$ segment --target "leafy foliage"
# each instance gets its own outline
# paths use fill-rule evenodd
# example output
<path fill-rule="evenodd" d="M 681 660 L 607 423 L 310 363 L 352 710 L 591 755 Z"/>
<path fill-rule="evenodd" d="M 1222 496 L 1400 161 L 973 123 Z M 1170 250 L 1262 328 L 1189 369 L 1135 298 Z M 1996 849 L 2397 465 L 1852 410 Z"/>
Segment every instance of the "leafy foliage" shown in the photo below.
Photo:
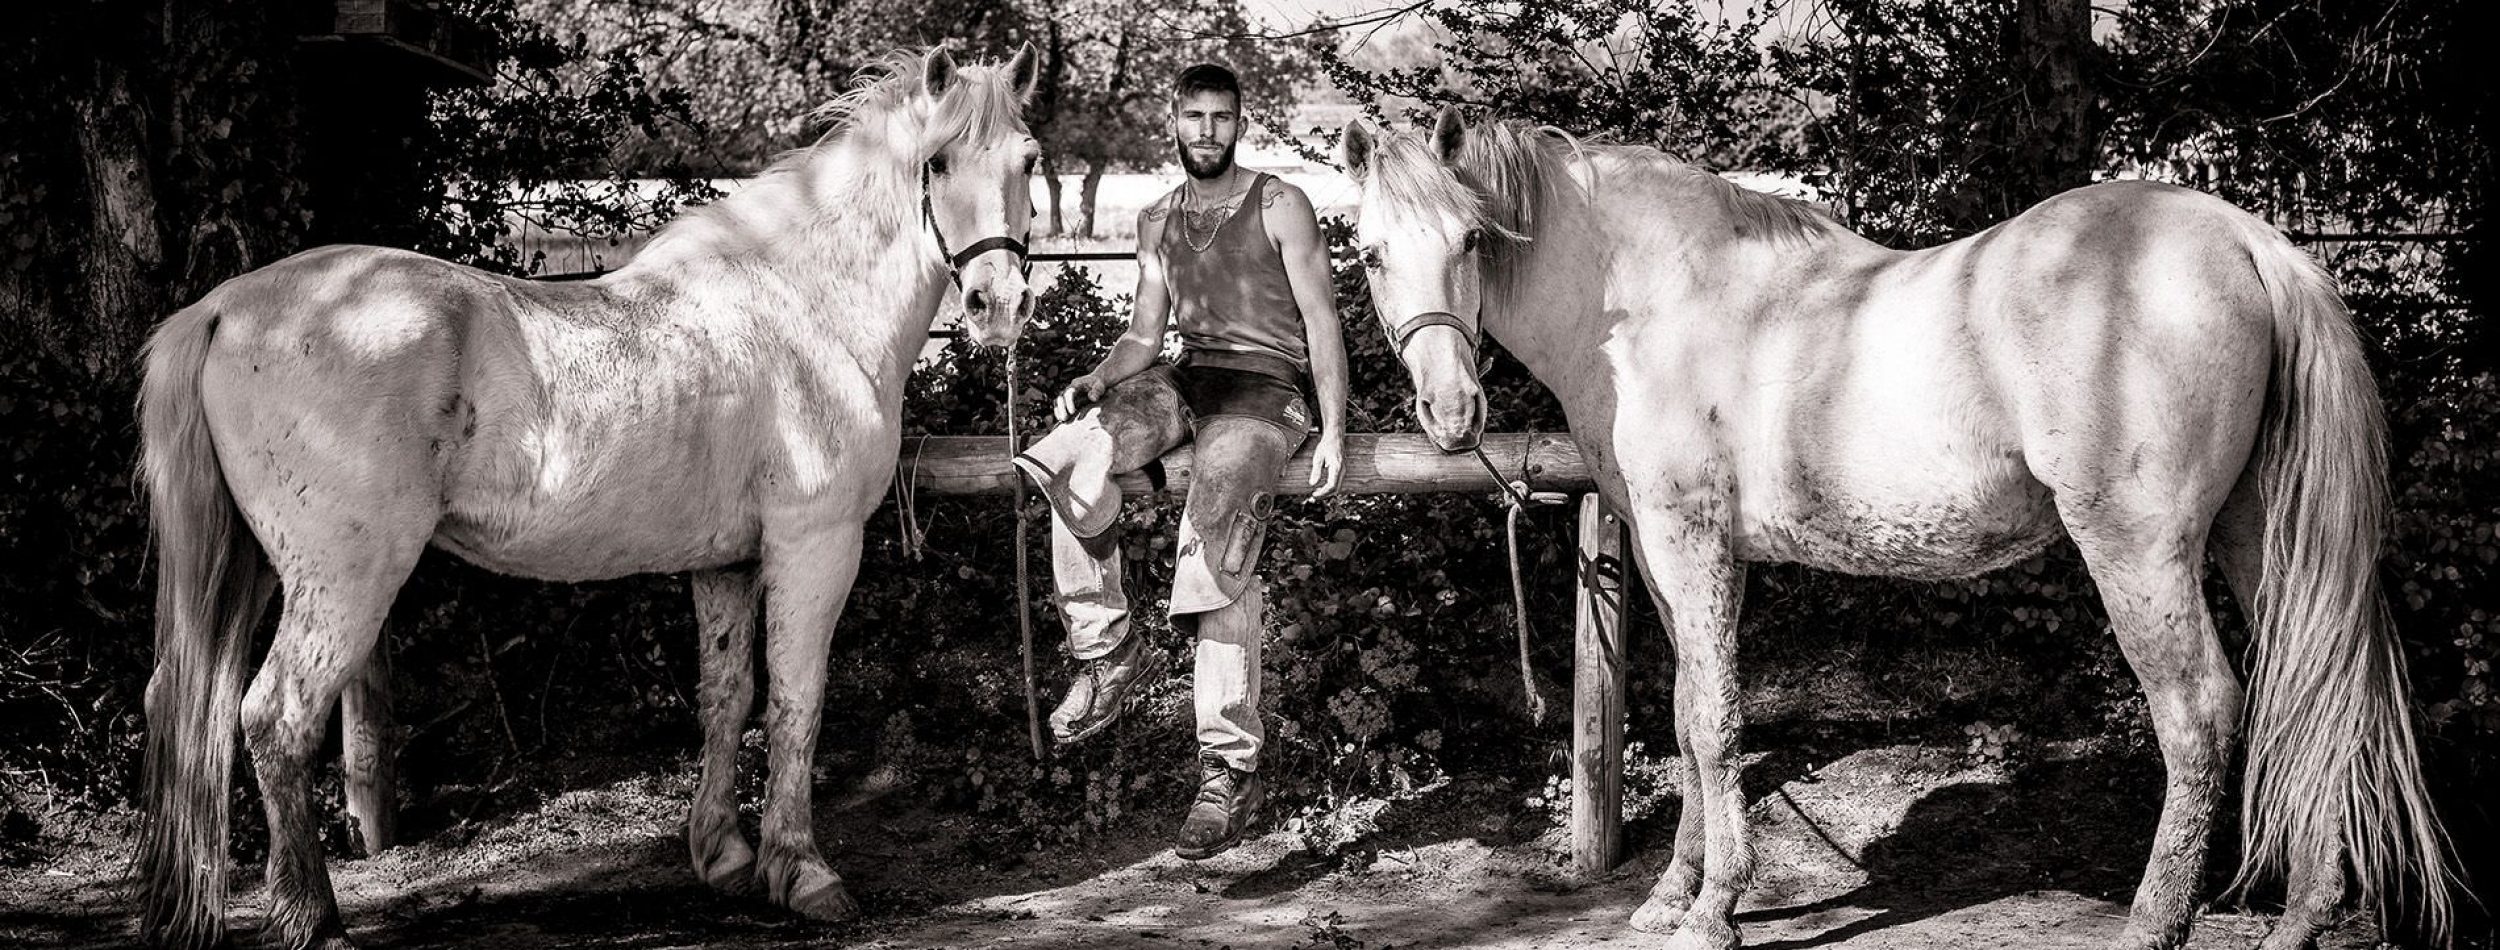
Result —
<path fill-rule="evenodd" d="M 84 5 L 48 6 L 25 22 L 43 42 L 0 46 L 0 82 L 39 93 L 0 113 L 0 286 L 13 344 L 0 359 L 0 411 L 10 473 L 0 489 L 0 540 L 25 558 L 0 578 L 0 777 L 94 805 L 127 800 L 149 657 L 144 532 L 131 482 L 133 349 L 147 319 L 342 222 L 304 219 L 285 36 L 252 4 L 187 5 L 198 48 L 159 50 Z M 1668 149 L 1712 164 L 1789 170 L 1846 199 L 1866 229 L 1908 242 L 1975 227 L 2013 130 L 1987 120 L 2017 62 L 1987 20 L 2005 5 L 1866 0 L 1827 4 L 1829 32 L 1764 43 L 1778 4 L 1722 19 L 1683 3 L 1459 0 L 1433 7 L 1442 63 L 1380 72 L 1319 53 L 1332 78 L 1364 103 L 1460 102 Z M 2418 0 L 2385 17 L 2339 2 L 2132 5 L 2094 53 L 2103 82 L 2094 170 L 2157 173 L 2186 159 L 2207 186 L 2282 220 L 2412 230 L 2488 221 L 2488 94 L 2449 80 L 2467 57 L 2462 0 Z M 1460 497 L 1350 497 L 1285 506 L 1271 527 L 1270 779 L 1316 849 L 1349 849 L 1394 801 L 1456 775 L 1537 773 L 1562 732 L 1528 725 L 1512 656 L 1496 506 Z M 514 212 L 559 226 L 625 230 L 668 212 L 692 182 L 649 194 L 619 177 L 563 186 L 626 149 L 642 171 L 712 171 L 736 161 L 644 144 L 713 132 L 725 151 L 777 147 L 801 132 L 765 100 L 824 90 L 852 49 L 834 7 L 800 4 L 771 25 L 665 19 L 697 8 L 649 4 L 612 48 L 587 21 L 572 38 L 537 31 L 501 0 L 463 7 L 507 44 L 497 87 L 439 96 L 412 149 L 420 201 L 365 212 L 394 242 L 513 271 L 532 266 L 497 242 Z M 1181 682 L 1159 685 L 1135 721 L 1042 764 L 1027 755 L 1014 653 L 1013 509 L 1000 499 L 926 499 L 927 550 L 908 553 L 893 509 L 879 513 L 836 651 L 821 768 L 829 784 L 873 774 L 988 819 L 986 845 L 1007 855 L 1134 821 L 1165 825 L 1187 794 L 1188 707 Z M 694 622 L 678 577 L 560 586 L 502 578 L 433 557 L 404 592 L 388 641 L 399 676 L 411 831 L 454 827 L 512 789 L 578 780 L 530 771 L 553 750 L 642 770 L 653 748 L 693 750 Z M 2488 306 L 2469 243 L 2324 249 L 2371 341 L 2392 419 L 2397 503 L 2388 573 L 2443 787 L 2460 803 L 2496 776 L 2499 511 L 2500 380 L 2489 363 Z M 2078 556 L 2066 548 L 1989 578 L 1923 586 L 1769 567 L 1750 572 L 1744 638 L 1748 671 L 1804 671 L 1816 715 L 1876 718 L 1994 754 L 2034 738 L 2093 732 L 2149 742 L 2145 717 Z M 915 433 L 1002 433 L 1006 395 L 1036 421 L 1051 389 L 1089 365 L 1118 331 L 1126 302 L 1070 270 L 1044 296 L 1009 395 L 1001 356 L 953 345 L 913 378 L 905 412 Z M 99 199 L 75 148 L 79 104 L 102 101 L 96 63 L 122 68 L 149 118 L 144 156 L 161 234 L 136 298 L 94 279 Z M 764 42 L 805 57 L 746 114 L 719 107 L 672 73 L 653 80 L 649 55 L 682 25 L 711 43 Z M 1567 663 L 1568 517 L 1539 510 L 1523 535 L 1539 688 L 1556 697 Z M 1349 328 L 1355 430 L 1408 431 L 1405 376 L 1370 323 L 1366 290 L 1349 261 L 1334 274 Z M 1128 512 L 1140 634 L 1175 655 L 1188 644 L 1159 619 L 1172 510 L 1140 501 Z M 1560 409 L 1515 362 L 1495 352 L 1487 382 L 1497 430 L 1561 430 Z M 1658 750 L 1672 715 L 1652 617 L 1637 606 L 1631 719 Z M 1055 629 L 1043 583 L 1028 608 L 1045 643 Z M 1661 757 L 1640 775 L 1651 793 L 1666 788 Z"/>
<path fill-rule="evenodd" d="M 667 121 L 640 126 L 604 140 L 611 148 L 599 164 L 601 171 L 641 174 L 687 169 L 703 175 L 751 175 L 784 151 L 807 144 L 818 131 L 811 119 L 814 110 L 849 86 L 858 71 L 889 50 L 947 43 L 985 55 L 1001 55 L 1029 32 L 1025 11 L 1008 0 L 938 0 L 934 2 L 837 2 L 822 0 L 518 0 L 516 19 L 542 26 L 575 50 L 574 59 L 632 69 L 681 109 Z M 567 73 L 578 83 L 582 70 Z"/>
<path fill-rule="evenodd" d="M 1362 57 L 1326 38 L 1313 47 L 1327 76 L 1352 98 L 1371 107 L 1377 119 L 1382 103 L 1465 106 L 1488 113 L 1554 125 L 1581 135 L 1645 145 L 1718 167 L 1748 166 L 1781 149 L 1792 134 L 1796 107 L 1764 80 L 1759 44 L 1774 4 L 1707 13 L 1694 0 L 1542 0 L 1523 4 L 1472 2 L 1433 5 L 1422 11 L 1433 27 L 1432 60 L 1403 65 L 1364 66 Z"/>

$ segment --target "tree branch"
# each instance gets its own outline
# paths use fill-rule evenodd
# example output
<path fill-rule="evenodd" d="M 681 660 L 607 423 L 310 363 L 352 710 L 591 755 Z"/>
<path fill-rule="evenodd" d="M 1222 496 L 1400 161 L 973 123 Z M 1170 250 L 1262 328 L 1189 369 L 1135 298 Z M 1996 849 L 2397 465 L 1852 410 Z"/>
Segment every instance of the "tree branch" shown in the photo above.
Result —
<path fill-rule="evenodd" d="M 1437 0 L 1414 0 L 1403 5 L 1355 14 L 1334 20 L 1323 20 L 1301 29 L 1286 31 L 1246 31 L 1222 32 L 1175 25 L 1169 27 L 1173 35 L 1186 39 L 1270 41 L 1298 38 L 1363 26 L 1384 26 L 1416 13 L 1432 5 Z M 1167 12 L 1165 23 L 1170 23 Z"/>

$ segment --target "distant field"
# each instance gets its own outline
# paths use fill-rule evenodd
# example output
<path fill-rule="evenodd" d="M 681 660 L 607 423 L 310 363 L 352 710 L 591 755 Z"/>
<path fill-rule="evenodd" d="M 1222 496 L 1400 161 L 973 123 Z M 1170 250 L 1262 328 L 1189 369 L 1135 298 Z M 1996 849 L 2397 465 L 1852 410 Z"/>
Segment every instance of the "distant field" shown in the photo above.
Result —
<path fill-rule="evenodd" d="M 1141 174 L 1108 175 L 1103 179 L 1098 197 L 1096 237 L 1090 238 L 1038 236 L 1033 245 L 1037 252 L 1133 251 L 1136 216 L 1141 208 L 1179 183 L 1176 173 L 1169 175 Z M 525 255 L 544 253 L 539 273 L 560 274 L 614 269 L 630 259 L 649 239 L 643 232 L 602 239 L 548 232 L 526 222 L 517 222 L 506 241 Z M 1278 154 L 1244 155 L 1245 166 L 1275 171 L 1304 190 L 1324 214 L 1349 214 L 1354 196 L 1352 184 L 1329 168 L 1306 169 L 1289 156 Z M 1100 270 L 1106 287 L 1124 291 L 1135 284 L 1134 265 L 1088 263 Z M 1080 182 L 1078 176 L 1063 176 L 1063 210 L 1072 224 Z M 734 193 L 743 182 L 722 179 L 713 183 L 724 191 Z M 1037 181 L 1033 191 L 1037 205 L 1047 197 Z"/>
<path fill-rule="evenodd" d="M 1134 251 L 1136 215 L 1140 209 L 1178 184 L 1178 173 L 1109 175 L 1101 182 L 1097 214 L 1098 232 L 1094 238 L 1037 236 L 1033 247 L 1038 253 L 1067 252 Z M 648 241 L 648 234 L 626 234 L 612 239 L 550 233 L 524 222 L 517 223 L 506 241 L 524 254 L 545 253 L 539 273 L 559 274 L 609 270 L 622 265 Z M 1355 196 L 1352 183 L 1330 168 L 1305 166 L 1288 155 L 1273 152 L 1245 155 L 1244 165 L 1272 171 L 1306 191 L 1322 215 L 1351 215 Z M 1036 281 L 1046 284 L 1055 277 L 1054 267 L 1077 266 L 1094 267 L 1103 286 L 1116 292 L 1128 292 L 1136 281 L 1135 265 L 1124 262 L 1088 262 L 1077 264 L 1036 264 Z M 1814 196 L 1790 178 L 1756 174 L 1730 174 L 1729 178 L 1749 188 L 1813 200 Z M 1063 206 L 1071 223 L 1080 182 L 1075 176 L 1065 176 Z M 715 186 L 733 194 L 743 182 L 739 180 L 717 180 Z M 1037 205 L 1046 197 L 1037 182 L 1034 189 Z"/>

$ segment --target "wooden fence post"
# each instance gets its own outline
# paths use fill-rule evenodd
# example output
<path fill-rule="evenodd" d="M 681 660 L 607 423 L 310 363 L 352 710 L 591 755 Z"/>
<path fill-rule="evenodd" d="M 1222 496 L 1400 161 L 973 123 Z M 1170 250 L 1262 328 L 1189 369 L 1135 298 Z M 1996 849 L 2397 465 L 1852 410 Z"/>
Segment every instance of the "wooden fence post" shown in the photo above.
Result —
<path fill-rule="evenodd" d="M 1584 881 L 1604 874 L 1619 863 L 1626 679 L 1623 599 L 1627 573 L 1622 554 L 1623 526 L 1597 493 L 1582 496 L 1577 527 L 1582 582 L 1575 596 L 1574 675 L 1571 836 L 1574 871 Z"/>

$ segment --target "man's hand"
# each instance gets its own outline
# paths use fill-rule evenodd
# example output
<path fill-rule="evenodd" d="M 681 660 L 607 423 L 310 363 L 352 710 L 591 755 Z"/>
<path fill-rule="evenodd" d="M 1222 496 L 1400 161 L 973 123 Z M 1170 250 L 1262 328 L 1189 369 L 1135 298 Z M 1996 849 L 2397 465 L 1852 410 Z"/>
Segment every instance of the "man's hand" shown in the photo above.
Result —
<path fill-rule="evenodd" d="M 1311 496 L 1315 498 L 1324 497 L 1334 492 L 1341 480 L 1343 465 L 1343 438 L 1341 433 L 1331 431 L 1322 433 L 1313 453 L 1309 481 L 1312 488 Z"/>
<path fill-rule="evenodd" d="M 1058 396 L 1054 409 L 1056 420 L 1066 422 L 1089 405 L 1100 399 L 1107 387 L 1102 379 L 1089 372 L 1075 380 Z"/>

